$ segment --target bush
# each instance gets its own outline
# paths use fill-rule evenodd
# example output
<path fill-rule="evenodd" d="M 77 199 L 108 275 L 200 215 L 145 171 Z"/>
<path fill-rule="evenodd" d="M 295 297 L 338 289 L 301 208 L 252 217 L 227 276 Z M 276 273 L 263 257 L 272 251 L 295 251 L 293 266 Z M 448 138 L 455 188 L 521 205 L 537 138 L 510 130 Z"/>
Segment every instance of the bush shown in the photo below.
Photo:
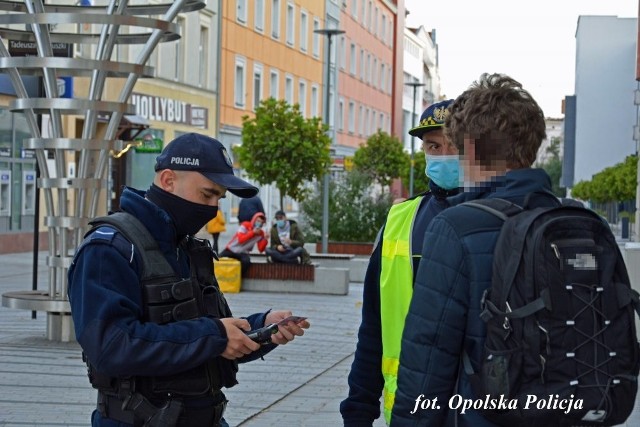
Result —
<path fill-rule="evenodd" d="M 372 179 L 368 175 L 354 171 L 345 175 L 343 179 L 330 183 L 329 204 L 329 240 L 336 241 L 363 242 L 373 242 L 380 228 L 383 224 L 392 202 L 391 194 L 384 194 L 379 197 L 373 197 L 371 190 Z M 322 186 L 319 182 L 314 193 L 300 204 L 305 226 L 305 231 L 308 241 L 320 241 L 322 226 Z"/>

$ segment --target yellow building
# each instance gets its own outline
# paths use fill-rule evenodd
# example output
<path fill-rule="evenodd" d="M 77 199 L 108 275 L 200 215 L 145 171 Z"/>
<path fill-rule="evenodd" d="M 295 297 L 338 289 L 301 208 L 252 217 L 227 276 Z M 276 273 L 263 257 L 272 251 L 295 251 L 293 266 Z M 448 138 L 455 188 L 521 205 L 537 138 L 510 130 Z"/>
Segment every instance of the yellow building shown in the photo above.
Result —
<path fill-rule="evenodd" d="M 241 143 L 242 116 L 252 115 L 261 100 L 271 97 L 285 100 L 291 104 L 299 104 L 302 114 L 307 117 L 322 116 L 323 58 L 324 39 L 313 31 L 325 27 L 325 1 L 305 0 L 267 0 L 241 1 L 223 2 L 221 6 L 222 19 L 220 87 L 219 91 L 220 109 L 220 120 L 219 139 L 229 148 Z M 235 220 L 238 199 L 231 197 L 230 219 Z M 260 195 L 270 199 L 276 195 L 266 194 L 274 189 L 263 188 Z M 268 211 L 270 203 L 263 203 Z"/>

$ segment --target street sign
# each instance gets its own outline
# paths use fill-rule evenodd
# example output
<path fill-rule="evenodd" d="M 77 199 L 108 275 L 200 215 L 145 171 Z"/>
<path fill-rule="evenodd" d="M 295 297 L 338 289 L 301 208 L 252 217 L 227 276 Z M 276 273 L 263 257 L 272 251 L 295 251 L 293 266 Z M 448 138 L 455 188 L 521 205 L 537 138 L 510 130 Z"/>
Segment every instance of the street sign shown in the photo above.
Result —
<path fill-rule="evenodd" d="M 345 170 L 350 171 L 353 169 L 353 156 L 345 156 L 344 161 L 344 166 Z"/>
<path fill-rule="evenodd" d="M 36 42 L 16 40 L 9 40 L 9 53 L 14 57 L 34 56 L 38 56 L 37 46 Z M 73 57 L 73 44 L 67 43 L 61 43 L 52 43 L 53 53 L 53 57 Z"/>

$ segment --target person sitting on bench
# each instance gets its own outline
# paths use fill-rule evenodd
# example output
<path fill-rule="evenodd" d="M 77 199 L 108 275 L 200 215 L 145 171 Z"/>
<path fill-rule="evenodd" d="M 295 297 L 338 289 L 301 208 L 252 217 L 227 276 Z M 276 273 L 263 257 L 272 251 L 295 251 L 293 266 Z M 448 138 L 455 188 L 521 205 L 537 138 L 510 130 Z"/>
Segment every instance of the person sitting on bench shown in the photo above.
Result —
<path fill-rule="evenodd" d="M 296 221 L 287 219 L 284 211 L 280 210 L 275 213 L 275 223 L 272 227 L 270 233 L 270 247 L 266 251 L 268 261 L 276 263 L 303 264 L 311 264 L 309 253 L 303 248 L 304 242 L 303 235 Z"/>

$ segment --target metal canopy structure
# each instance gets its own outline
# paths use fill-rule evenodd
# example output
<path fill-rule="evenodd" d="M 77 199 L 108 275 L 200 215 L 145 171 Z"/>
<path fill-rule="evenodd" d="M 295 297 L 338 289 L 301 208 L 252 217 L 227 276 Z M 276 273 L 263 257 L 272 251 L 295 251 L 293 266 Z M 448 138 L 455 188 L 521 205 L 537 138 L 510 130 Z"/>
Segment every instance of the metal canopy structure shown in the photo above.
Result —
<path fill-rule="evenodd" d="M 76 248 L 87 229 L 88 221 L 97 215 L 100 194 L 108 189 L 107 168 L 110 152 L 122 150 L 123 143 L 117 139 L 121 123 L 136 113 L 128 100 L 139 77 L 154 77 L 154 70 L 145 65 L 158 43 L 180 39 L 179 28 L 172 22 L 179 13 L 199 10 L 205 7 L 207 0 L 177 0 L 172 2 L 151 4 L 129 4 L 128 0 L 94 2 L 60 1 L 46 5 L 43 0 L 0 1 L 0 70 L 9 76 L 18 97 L 9 106 L 12 111 L 24 113 L 33 137 L 24 141 L 24 148 L 35 150 L 40 176 L 38 186 L 43 192 L 46 209 L 45 224 L 48 228 L 49 253 L 47 259 L 49 274 L 49 290 L 7 292 L 2 297 L 2 306 L 47 312 L 47 339 L 57 341 L 69 341 L 75 339 L 67 295 L 67 272 Z M 58 85 L 59 76 L 88 78 L 88 92 L 84 97 L 62 98 Z M 139 53 L 134 63 L 114 61 L 114 48 L 118 45 L 141 45 Z M 29 97 L 21 76 L 36 75 L 41 77 L 42 89 L 39 97 Z M 104 91 L 107 80 L 113 78 L 125 80 L 117 99 L 107 100 Z M 65 135 L 64 117 L 71 115 L 82 117 L 80 137 L 77 125 L 73 135 Z M 89 46 L 92 58 L 59 57 L 66 52 L 73 52 L 73 45 Z M 107 125 L 98 132 L 98 117 L 108 117 Z M 77 163 L 76 175 L 68 176 L 70 162 Z M 41 125 L 39 115 L 49 118 L 47 128 Z"/>

